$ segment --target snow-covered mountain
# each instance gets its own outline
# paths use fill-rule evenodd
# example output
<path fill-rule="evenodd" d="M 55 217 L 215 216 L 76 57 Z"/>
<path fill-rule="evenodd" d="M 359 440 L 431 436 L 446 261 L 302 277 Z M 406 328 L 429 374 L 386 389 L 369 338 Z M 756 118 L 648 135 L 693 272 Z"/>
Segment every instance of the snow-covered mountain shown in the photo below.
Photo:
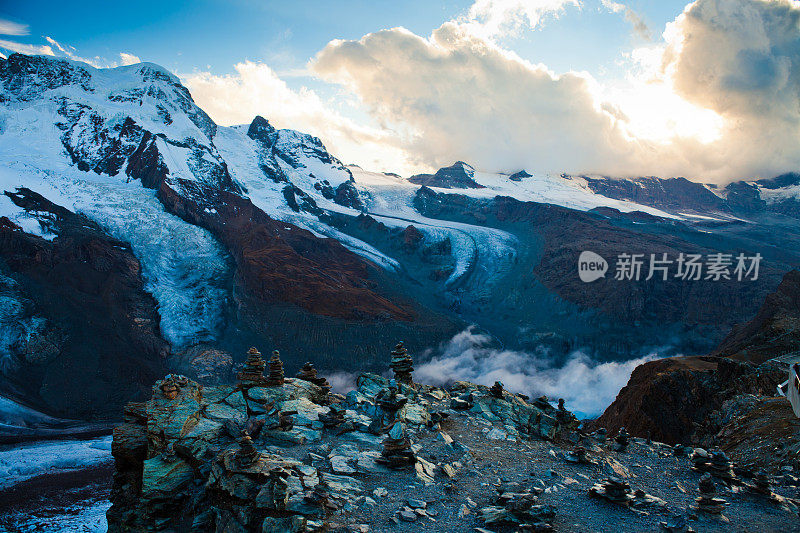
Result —
<path fill-rule="evenodd" d="M 747 319 L 788 269 L 800 263 L 797 175 L 715 188 L 682 180 L 614 180 L 601 177 L 482 172 L 463 162 L 409 179 L 344 165 L 314 136 L 273 126 L 262 116 L 243 126 L 219 127 L 194 101 L 179 79 L 159 66 L 145 63 L 105 70 L 62 59 L 14 54 L 0 63 L 0 218 L 0 393 L 59 417 L 98 418 L 115 415 L 121 402 L 142 393 L 160 372 L 174 369 L 210 379 L 226 380 L 234 363 L 250 344 L 280 348 L 290 364 L 310 359 L 326 369 L 380 368 L 385 350 L 401 337 L 414 352 L 439 344 L 474 323 L 510 349 L 551 350 L 555 358 L 579 347 L 600 351 L 609 359 L 629 356 L 649 345 L 699 350 L 718 341 L 735 321 Z M 758 251 L 765 256 L 761 281 L 748 285 L 598 283 L 587 287 L 575 275 L 575 260 L 583 248 L 600 253 Z M 64 391 L 78 383 L 87 391 L 64 403 Z M 708 294 L 714 292 L 718 307 L 707 308 Z M 98 407 L 111 389 L 118 395 Z"/>

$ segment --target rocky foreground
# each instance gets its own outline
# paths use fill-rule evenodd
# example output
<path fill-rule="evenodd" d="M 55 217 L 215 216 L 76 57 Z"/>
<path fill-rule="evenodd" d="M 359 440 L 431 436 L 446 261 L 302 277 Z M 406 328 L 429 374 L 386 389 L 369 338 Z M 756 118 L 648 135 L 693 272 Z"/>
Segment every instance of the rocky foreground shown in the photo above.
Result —
<path fill-rule="evenodd" d="M 395 380 L 368 373 L 358 377 L 356 389 L 344 396 L 330 393 L 327 382 L 307 363 L 295 379 L 286 378 L 277 352 L 267 364 L 253 348 L 235 386 L 204 387 L 184 377 L 171 375 L 156 384 L 151 400 L 126 406 L 124 423 L 114 431 L 113 450 L 116 468 L 108 518 L 110 531 L 300 532 L 305 531 L 642 531 L 800 531 L 800 479 L 790 465 L 769 474 L 734 465 L 722 451 L 669 445 L 630 437 L 623 427 L 612 437 L 602 429 L 586 434 L 572 414 L 542 397 L 534 400 L 505 391 L 500 383 L 490 388 L 460 381 L 445 389 L 413 383 L 411 359 L 400 344 L 391 355 Z"/>

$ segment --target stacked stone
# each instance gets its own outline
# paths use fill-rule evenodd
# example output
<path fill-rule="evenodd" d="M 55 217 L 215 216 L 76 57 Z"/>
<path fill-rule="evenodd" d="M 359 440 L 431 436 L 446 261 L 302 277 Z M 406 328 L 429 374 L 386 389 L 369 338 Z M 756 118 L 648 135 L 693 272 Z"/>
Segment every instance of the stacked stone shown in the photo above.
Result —
<path fill-rule="evenodd" d="M 565 400 L 562 398 L 558 400 L 558 405 L 556 413 L 556 418 L 559 423 L 563 425 L 568 425 L 573 422 L 577 422 L 577 420 L 573 413 L 567 410 L 565 406 Z"/>
<path fill-rule="evenodd" d="M 630 486 L 628 483 L 617 477 L 612 476 L 603 481 L 602 484 L 594 485 L 590 491 L 591 495 L 602 497 L 614 503 L 622 505 L 628 505 L 633 498 Z"/>
<path fill-rule="evenodd" d="M 574 451 L 566 455 L 565 454 L 565 459 L 570 462 L 581 464 L 595 464 L 595 462 L 588 456 L 586 448 L 582 446 L 577 446 Z"/>
<path fill-rule="evenodd" d="M 298 411 L 294 410 L 289 411 L 281 411 L 278 416 L 278 429 L 282 431 L 289 431 L 293 428 L 294 420 L 293 416 L 298 414 Z"/>
<path fill-rule="evenodd" d="M 259 452 L 255 447 L 250 436 L 248 434 L 244 434 L 239 441 L 240 448 L 236 452 L 236 458 L 240 465 L 245 466 L 249 466 L 255 463 L 259 457 Z"/>
<path fill-rule="evenodd" d="M 283 363 L 280 358 L 279 350 L 274 350 L 268 364 L 269 372 L 265 382 L 266 386 L 273 387 L 282 386 L 284 383 L 284 376 Z"/>
<path fill-rule="evenodd" d="M 709 461 L 710 457 L 708 453 L 701 448 L 696 448 L 691 457 L 693 464 L 693 470 L 700 472 L 705 472 L 708 470 L 710 463 Z"/>
<path fill-rule="evenodd" d="M 323 423 L 323 427 L 330 429 L 339 426 L 345 422 L 345 410 L 335 404 L 330 406 L 328 413 L 320 413 L 318 416 L 319 420 Z"/>
<path fill-rule="evenodd" d="M 624 451 L 627 447 L 629 443 L 629 435 L 624 427 L 620 427 L 620 428 L 617 434 L 614 438 L 616 445 L 618 451 Z"/>
<path fill-rule="evenodd" d="M 403 384 L 410 385 L 412 384 L 413 360 L 409 355 L 402 341 L 399 342 L 391 353 L 392 358 L 389 365 L 394 372 L 396 381 Z"/>
<path fill-rule="evenodd" d="M 238 373 L 238 377 L 242 385 L 262 385 L 265 380 L 263 374 L 266 364 L 260 352 L 255 347 L 251 347 L 247 353 L 247 357 L 244 368 Z"/>
<path fill-rule="evenodd" d="M 174 374 L 168 374 L 164 379 L 159 382 L 158 387 L 160 390 L 163 397 L 170 400 L 177 398 L 178 395 L 181 389 L 188 385 L 189 380 L 185 376 Z"/>
<path fill-rule="evenodd" d="M 695 501 L 695 506 L 698 511 L 713 514 L 721 514 L 728 504 L 724 499 L 717 497 L 717 493 L 715 485 L 710 474 L 706 473 L 701 478 L 699 484 L 699 491 L 700 495 Z"/>
<path fill-rule="evenodd" d="M 397 416 L 397 412 L 409 401 L 407 397 L 399 393 L 393 379 L 388 388 L 381 390 L 376 397 L 376 401 L 384 413 L 383 419 L 385 426 L 394 422 Z"/>
<path fill-rule="evenodd" d="M 552 409 L 552 405 L 551 405 L 547 396 L 543 395 L 533 401 L 534 406 L 542 410 L 548 410 Z"/>
<path fill-rule="evenodd" d="M 708 471 L 713 475 L 729 484 L 735 481 L 735 477 L 732 468 L 732 464 L 730 460 L 724 452 L 718 449 L 719 450 L 712 451 L 711 459 L 707 467 Z"/>
<path fill-rule="evenodd" d="M 317 371 L 311 362 L 306 362 L 301 368 L 299 372 L 296 374 L 296 378 L 310 382 L 315 384 L 322 388 L 327 393 L 330 389 L 330 385 L 326 378 L 317 376 Z"/>
<path fill-rule="evenodd" d="M 494 385 L 490 389 L 490 394 L 494 397 L 499 399 L 503 399 L 504 385 L 499 381 L 495 381 Z"/>
<path fill-rule="evenodd" d="M 401 422 L 395 422 L 389 431 L 387 436 L 383 442 L 383 447 L 381 457 L 377 458 L 377 462 L 385 465 L 390 468 L 397 469 L 408 466 L 416 462 L 416 457 L 411 449 L 411 445 L 406 433 L 405 428 Z"/>
<path fill-rule="evenodd" d="M 768 476 L 764 472 L 760 472 L 755 475 L 751 488 L 753 491 L 766 496 L 772 496 L 772 489 L 771 482 Z"/>

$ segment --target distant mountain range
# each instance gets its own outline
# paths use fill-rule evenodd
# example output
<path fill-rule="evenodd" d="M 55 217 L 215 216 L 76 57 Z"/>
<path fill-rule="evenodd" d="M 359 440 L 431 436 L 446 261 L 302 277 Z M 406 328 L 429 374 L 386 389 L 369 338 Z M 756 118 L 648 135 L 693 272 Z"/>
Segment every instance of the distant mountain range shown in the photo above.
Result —
<path fill-rule="evenodd" d="M 249 345 L 280 349 L 288 366 L 312 359 L 323 371 L 382 370 L 387 349 L 402 338 L 413 353 L 434 347 L 473 323 L 509 350 L 547 350 L 556 360 L 579 348 L 605 359 L 624 359 L 647 351 L 707 353 L 736 325 L 751 319 L 785 273 L 800 264 L 800 174 L 715 187 L 681 179 L 603 177 L 482 172 L 463 162 L 409 179 L 342 164 L 315 136 L 276 127 L 258 116 L 249 125 L 223 127 L 214 123 L 175 76 L 153 63 L 103 69 L 61 59 L 14 54 L 0 62 L 0 237 L 0 394 L 52 415 L 95 420 L 117 416 L 124 401 L 144 395 L 156 378 L 171 369 L 210 381 L 226 381 Z M 589 285 L 577 278 L 577 258 L 582 250 L 592 250 L 612 262 L 618 254 L 762 254 L 757 281 L 613 280 L 613 273 Z"/>

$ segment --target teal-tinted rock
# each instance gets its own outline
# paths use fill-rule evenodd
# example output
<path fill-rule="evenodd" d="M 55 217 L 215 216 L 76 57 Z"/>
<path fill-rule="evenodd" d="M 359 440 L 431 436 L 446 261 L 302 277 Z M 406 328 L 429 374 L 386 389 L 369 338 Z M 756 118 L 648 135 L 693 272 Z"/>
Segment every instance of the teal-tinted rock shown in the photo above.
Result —
<path fill-rule="evenodd" d="M 144 461 L 142 483 L 142 497 L 146 499 L 162 497 L 173 494 L 186 485 L 192 480 L 194 472 L 188 464 L 180 459 L 165 460 L 160 456 L 156 456 Z"/>

